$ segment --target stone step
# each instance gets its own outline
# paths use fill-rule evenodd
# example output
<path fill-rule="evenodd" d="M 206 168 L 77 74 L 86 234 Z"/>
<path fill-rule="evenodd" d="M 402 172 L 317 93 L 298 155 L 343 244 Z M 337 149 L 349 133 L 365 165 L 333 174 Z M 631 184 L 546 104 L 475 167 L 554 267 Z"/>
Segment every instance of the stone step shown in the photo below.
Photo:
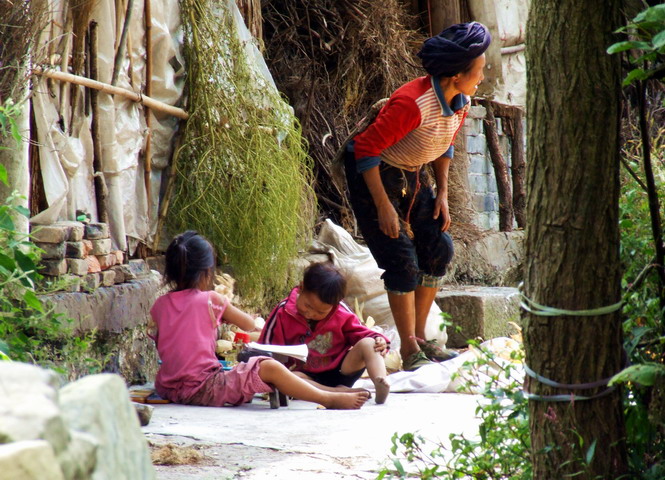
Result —
<path fill-rule="evenodd" d="M 448 347 L 462 348 L 468 345 L 468 340 L 480 338 L 486 340 L 493 338 L 512 335 L 518 333 L 515 325 L 520 325 L 520 317 L 519 296 L 517 288 L 507 287 L 462 286 L 444 287 L 438 292 L 435 301 L 442 311 L 451 315 L 451 321 L 454 326 L 460 327 L 460 332 L 455 328 L 448 327 Z"/>

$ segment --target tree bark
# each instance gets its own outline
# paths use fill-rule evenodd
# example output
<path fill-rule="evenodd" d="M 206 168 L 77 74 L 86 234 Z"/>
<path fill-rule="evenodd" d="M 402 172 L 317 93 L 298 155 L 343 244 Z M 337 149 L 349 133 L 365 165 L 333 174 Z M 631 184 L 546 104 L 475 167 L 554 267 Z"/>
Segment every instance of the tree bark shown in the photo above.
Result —
<path fill-rule="evenodd" d="M 497 185 L 497 189 L 499 200 L 499 230 L 503 232 L 509 232 L 513 230 L 513 213 L 512 196 L 508 171 L 506 163 L 501 152 L 495 117 L 493 111 L 492 101 L 484 100 L 480 101 L 486 110 L 486 115 L 483 121 L 488 149 L 495 174 Z"/>
<path fill-rule="evenodd" d="M 573 0 L 543 0 L 531 3 L 527 32 L 527 130 L 527 186 L 527 218 L 525 253 L 525 296 L 543 305 L 572 310 L 593 309 L 613 304 L 620 299 L 619 231 L 618 227 L 619 163 L 620 73 L 618 60 L 605 53 L 607 46 L 613 43 L 612 33 L 619 25 L 620 0 L 581 2 Z M 620 391 L 587 401 L 552 402 L 531 400 L 529 405 L 534 479 L 552 479 L 577 474 L 579 479 L 616 478 L 626 472 L 626 450 Z M 619 311 L 601 316 L 539 316 L 529 313 L 525 315 L 524 335 L 527 365 L 535 372 L 556 382 L 569 384 L 592 382 L 610 377 L 622 369 L 622 327 Z M 530 378 L 525 388 L 537 395 L 571 394 L 570 390 L 549 387 Z M 574 392 L 590 396 L 604 392 L 605 387 Z M 584 460 L 590 446 L 595 442 L 595 452 L 588 467 Z"/>
<path fill-rule="evenodd" d="M 512 140 L 511 149 L 511 173 L 513 192 L 513 207 L 515 218 L 518 228 L 526 228 L 526 195 L 525 182 L 524 178 L 526 169 L 525 156 L 524 131 L 523 120 L 524 115 L 522 109 L 514 106 L 512 115 L 508 123 Z"/>
<path fill-rule="evenodd" d="M 459 0 L 430 0 L 430 29 L 432 35 L 436 35 L 449 26 L 461 22 L 461 10 Z"/>

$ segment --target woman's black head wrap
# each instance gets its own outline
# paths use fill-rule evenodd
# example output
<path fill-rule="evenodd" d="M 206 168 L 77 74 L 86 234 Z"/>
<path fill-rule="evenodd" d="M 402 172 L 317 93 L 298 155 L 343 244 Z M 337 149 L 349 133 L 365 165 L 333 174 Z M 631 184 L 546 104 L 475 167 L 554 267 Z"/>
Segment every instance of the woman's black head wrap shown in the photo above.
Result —
<path fill-rule="evenodd" d="M 477 22 L 455 24 L 445 29 L 439 34 L 426 40 L 417 55 L 421 58 L 423 67 L 430 75 L 437 76 L 451 77 L 465 70 L 474 59 L 484 53 L 491 41 L 491 36 L 486 26 Z"/>

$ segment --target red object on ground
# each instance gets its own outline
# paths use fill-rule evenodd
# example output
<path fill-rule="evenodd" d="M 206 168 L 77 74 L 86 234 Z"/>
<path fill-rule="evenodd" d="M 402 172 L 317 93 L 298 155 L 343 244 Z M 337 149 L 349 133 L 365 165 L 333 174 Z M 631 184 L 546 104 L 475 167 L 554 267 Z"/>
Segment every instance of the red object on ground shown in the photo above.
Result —
<path fill-rule="evenodd" d="M 242 332 L 236 332 L 235 335 L 234 339 L 234 343 L 242 342 L 243 343 L 248 343 L 251 341 L 250 336 L 248 333 Z"/>

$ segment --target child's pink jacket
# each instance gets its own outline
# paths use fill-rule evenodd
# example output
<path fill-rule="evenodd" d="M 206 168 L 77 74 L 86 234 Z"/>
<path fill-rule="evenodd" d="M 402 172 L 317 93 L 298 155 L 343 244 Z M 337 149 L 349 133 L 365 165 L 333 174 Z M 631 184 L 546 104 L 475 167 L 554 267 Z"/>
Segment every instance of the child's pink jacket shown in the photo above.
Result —
<path fill-rule="evenodd" d="M 347 353 L 358 341 L 366 337 L 383 337 L 389 346 L 389 340 L 383 335 L 368 328 L 361 324 L 358 318 L 344 302 L 340 302 L 325 319 L 317 322 L 312 322 L 312 328 L 307 320 L 297 312 L 296 301 L 299 291 L 298 286 L 291 291 L 288 297 L 277 305 L 270 314 L 262 331 L 258 343 L 282 345 L 288 345 L 307 344 L 309 352 L 306 364 L 299 362 L 295 369 L 313 373 L 317 373 L 334 369 L 338 367 Z"/>

